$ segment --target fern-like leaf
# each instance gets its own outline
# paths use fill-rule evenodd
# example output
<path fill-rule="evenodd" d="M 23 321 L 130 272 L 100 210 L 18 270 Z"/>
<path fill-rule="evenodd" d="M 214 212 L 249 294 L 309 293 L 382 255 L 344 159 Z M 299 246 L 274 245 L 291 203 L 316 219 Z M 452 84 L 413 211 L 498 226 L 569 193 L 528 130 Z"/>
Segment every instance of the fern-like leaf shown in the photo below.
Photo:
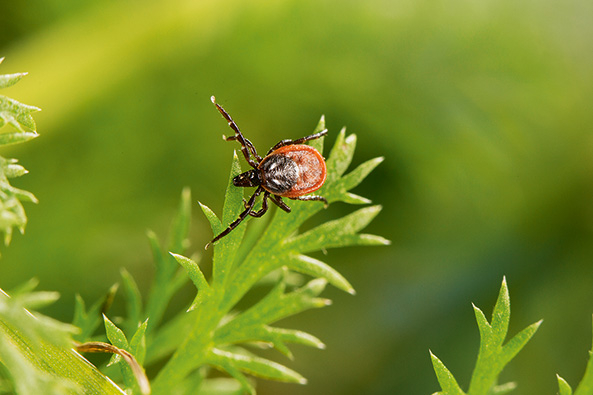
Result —
<path fill-rule="evenodd" d="M 330 248 L 358 245 L 384 245 L 390 243 L 382 237 L 358 233 L 382 210 L 380 206 L 366 207 L 339 219 L 327 222 L 303 233 L 297 232 L 304 222 L 323 209 L 323 203 L 317 202 L 290 201 L 291 214 L 278 209 L 267 227 L 257 238 L 247 237 L 249 249 L 241 248 L 248 221 L 244 221 L 229 234 L 216 243 L 213 256 L 212 278 L 209 283 L 197 264 L 187 257 L 172 254 L 185 269 L 199 292 L 186 319 L 177 318 L 171 325 L 187 332 L 172 357 L 153 382 L 153 393 L 160 394 L 182 382 L 199 366 L 209 365 L 225 371 L 239 382 L 245 392 L 254 393 L 256 389 L 245 374 L 289 382 L 305 383 L 305 379 L 287 367 L 252 354 L 242 347 L 247 344 L 262 343 L 271 345 L 284 355 L 292 357 L 288 344 L 293 343 L 324 349 L 323 343 L 314 336 L 301 331 L 272 326 L 275 322 L 308 309 L 327 306 L 331 301 L 318 297 L 328 283 L 353 294 L 355 289 L 340 273 L 325 263 L 305 254 Z M 324 187 L 315 193 L 324 196 L 330 203 L 341 202 L 365 205 L 369 200 L 350 193 L 380 162 L 382 158 L 367 161 L 343 177 L 352 160 L 357 139 L 354 135 L 346 136 L 344 128 L 340 133 L 327 159 L 327 177 Z M 232 185 L 232 179 L 241 172 L 238 156 L 234 153 L 221 220 L 203 203 L 199 203 L 214 233 L 218 234 L 244 210 L 243 189 Z M 270 275 L 280 271 L 284 274 L 274 277 L 274 287 L 258 302 L 244 311 L 232 312 L 244 295 L 265 278 L 271 279 Z M 312 280 L 296 289 L 288 279 L 296 274 L 312 276 Z M 320 152 L 323 148 L 323 138 L 310 142 Z M 323 116 L 313 133 L 326 129 Z M 173 350 L 173 332 L 165 339 L 169 344 L 168 349 Z"/>
<path fill-rule="evenodd" d="M 14 227 L 24 234 L 27 218 L 21 202 L 26 201 L 36 203 L 37 199 L 32 193 L 14 187 L 9 183 L 9 178 L 18 177 L 27 173 L 26 169 L 19 165 L 15 159 L 7 159 L 0 156 L 0 231 L 4 233 L 4 242 L 6 246 L 10 243 Z M 32 115 L 39 108 L 23 104 L 13 99 L 0 95 L 0 146 L 21 143 L 37 137 L 36 128 Z M 27 73 L 17 73 L 19 74 L 0 75 L 0 89 L 15 85 Z M 8 124 L 13 128 L 2 128 Z M 4 58 L 0 58 L 1 64 Z"/>
<path fill-rule="evenodd" d="M 471 379 L 468 395 L 482 395 L 505 394 L 515 389 L 515 383 L 508 383 L 501 385 L 497 385 L 497 379 L 503 369 L 510 361 L 525 345 L 537 330 L 542 321 L 541 320 L 529 326 L 520 332 L 505 344 L 503 344 L 507 335 L 510 318 L 510 301 L 506 279 L 503 278 L 501 289 L 492 316 L 490 324 L 484 314 L 478 307 L 473 306 L 480 333 L 480 347 L 477 361 Z M 439 394 L 453 394 L 464 395 L 451 372 L 446 369 L 444 364 L 431 353 L 434 369 L 442 389 Z"/>
<path fill-rule="evenodd" d="M 28 285 L 11 293 L 11 297 L 0 289 L 0 363 L 11 379 L 5 383 L 10 386 L 11 392 L 27 395 L 32 395 L 49 393 L 62 394 L 92 393 L 101 394 L 124 394 L 121 390 L 76 352 L 73 348 L 72 335 L 77 332 L 75 326 L 67 325 L 35 312 L 30 309 L 53 303 L 57 298 L 57 294 L 52 292 L 34 292 Z"/>
<path fill-rule="evenodd" d="M 583 377 L 575 390 L 574 395 L 593 395 L 593 348 L 589 353 L 589 358 L 585 372 Z M 559 376 L 557 376 L 559 388 L 559 395 L 572 395 L 573 393 L 571 386 L 564 379 Z"/>

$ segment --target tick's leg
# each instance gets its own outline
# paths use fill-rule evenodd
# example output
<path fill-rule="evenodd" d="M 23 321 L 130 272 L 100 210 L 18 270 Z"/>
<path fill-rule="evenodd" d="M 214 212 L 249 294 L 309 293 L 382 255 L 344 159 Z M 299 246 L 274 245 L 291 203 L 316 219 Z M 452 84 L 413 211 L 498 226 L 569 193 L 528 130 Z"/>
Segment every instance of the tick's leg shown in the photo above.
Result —
<path fill-rule="evenodd" d="M 275 150 L 281 147 L 289 145 L 302 144 L 308 141 L 316 139 L 321 137 L 327 134 L 328 133 L 327 129 L 325 129 L 320 132 L 316 133 L 312 135 L 301 138 L 294 140 L 288 139 L 282 140 L 279 142 L 268 151 L 267 155 L 268 155 Z"/>
<path fill-rule="evenodd" d="M 309 201 L 320 201 L 324 202 L 324 206 L 327 208 L 328 207 L 328 203 L 325 197 L 314 195 L 302 195 L 304 196 L 291 197 L 290 199 L 294 200 Z"/>
<path fill-rule="evenodd" d="M 208 243 L 205 247 L 206 250 L 211 245 L 223 237 L 227 235 L 243 221 L 251 212 L 255 203 L 256 198 L 263 190 L 264 188 L 258 187 L 247 203 L 246 208 L 239 216 L 236 220 L 231 223 L 227 228 Z"/>
<path fill-rule="evenodd" d="M 288 206 L 283 202 L 281 197 L 276 195 L 271 195 L 270 198 L 276 205 L 286 212 L 289 213 L 291 212 L 291 208 Z"/>
<path fill-rule="evenodd" d="M 260 210 L 256 211 L 252 211 L 248 214 L 254 217 L 260 217 L 264 215 L 267 212 L 268 208 L 268 204 L 267 200 L 270 195 L 270 193 L 266 191 L 263 196 L 262 203 L 262 207 Z"/>
<path fill-rule="evenodd" d="M 257 168 L 258 165 L 262 158 L 258 155 L 254 146 L 249 140 L 245 138 L 234 121 L 231 117 L 220 105 L 216 103 L 214 95 L 210 98 L 212 102 L 227 121 L 229 126 L 235 133 L 234 135 L 229 137 L 223 136 L 226 141 L 238 140 L 241 145 L 241 150 L 243 154 L 247 161 L 252 167 Z M 250 154 L 254 156 L 255 160 L 251 158 Z"/>

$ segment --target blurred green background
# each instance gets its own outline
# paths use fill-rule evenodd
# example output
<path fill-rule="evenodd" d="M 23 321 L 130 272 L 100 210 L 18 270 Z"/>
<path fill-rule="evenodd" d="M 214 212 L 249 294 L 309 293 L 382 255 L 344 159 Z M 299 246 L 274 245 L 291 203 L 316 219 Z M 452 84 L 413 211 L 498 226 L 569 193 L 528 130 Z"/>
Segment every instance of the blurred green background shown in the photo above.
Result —
<path fill-rule="evenodd" d="M 151 258 L 145 232 L 149 227 L 164 239 L 184 185 L 191 187 L 194 204 L 191 251 L 200 251 L 212 235 L 196 204 L 198 199 L 220 213 L 234 143 L 224 143 L 219 136 L 230 131 L 208 99 L 213 93 L 262 152 L 282 138 L 298 138 L 311 132 L 323 113 L 330 131 L 325 147 L 331 145 L 343 124 L 360 138 L 353 165 L 380 155 L 387 159 L 355 192 L 385 206 L 383 213 L 365 230 L 392 239 L 391 247 L 330 250 L 325 259 L 348 278 L 359 293 L 354 297 L 330 288 L 325 294 L 335 301 L 332 307 L 303 314 L 281 325 L 307 330 L 328 344 L 324 352 L 296 347 L 294 362 L 276 358 L 310 379 L 306 387 L 257 381 L 260 394 L 428 394 L 439 390 L 427 350 L 432 349 L 466 389 L 480 341 L 470 301 L 483 308 L 489 318 L 503 276 L 507 275 L 512 301 L 511 335 L 543 317 L 544 322 L 533 339 L 504 372 L 502 379 L 518 381 L 517 394 L 557 394 L 556 372 L 575 387 L 582 376 L 590 350 L 593 301 L 593 2 L 588 0 L 312 1 L 166 0 L 134 1 L 33 0 L 2 2 L 0 13 L 0 56 L 5 56 L 0 73 L 28 71 L 30 76 L 1 93 L 43 109 L 36 117 L 41 138 L 0 154 L 17 158 L 31 173 L 13 184 L 34 193 L 41 203 L 26 206 L 29 221 L 26 236 L 15 236 L 0 258 L 0 287 L 9 288 L 34 276 L 40 279 L 42 289 L 61 291 L 62 299 L 47 313 L 69 322 L 76 291 L 91 302 L 118 280 L 120 267 L 126 267 L 146 290 L 152 276 Z M 321 220 L 349 213 L 354 208 L 338 203 L 323 213 Z M 188 286 L 178 303 L 191 301 L 192 291 Z"/>

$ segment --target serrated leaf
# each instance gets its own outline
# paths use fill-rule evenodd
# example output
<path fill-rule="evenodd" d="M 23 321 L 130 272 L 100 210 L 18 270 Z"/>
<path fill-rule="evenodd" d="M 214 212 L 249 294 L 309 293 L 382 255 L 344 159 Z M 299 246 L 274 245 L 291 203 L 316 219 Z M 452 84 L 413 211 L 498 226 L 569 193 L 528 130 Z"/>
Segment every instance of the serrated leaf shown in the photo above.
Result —
<path fill-rule="evenodd" d="M 175 218 L 171 226 L 171 229 L 169 233 L 169 251 L 175 253 L 180 254 L 187 249 L 189 242 L 188 237 L 190 220 L 191 218 L 191 190 L 186 187 L 182 191 L 179 207 Z"/>
<path fill-rule="evenodd" d="M 489 395 L 504 395 L 510 393 L 517 388 L 517 386 L 515 382 L 509 382 L 504 384 L 495 386 L 491 390 Z"/>
<path fill-rule="evenodd" d="M 200 202 L 198 202 L 202 211 L 206 217 L 211 227 L 212 233 L 216 235 L 217 234 L 223 231 L 223 227 L 221 223 L 221 222 L 216 215 L 209 207 L 204 204 Z"/>
<path fill-rule="evenodd" d="M 225 281 L 227 275 L 234 262 L 234 258 L 240 246 L 245 230 L 245 226 L 249 219 L 248 217 L 228 235 L 216 243 L 217 248 L 214 248 L 212 282 L 213 286 L 217 286 Z M 235 187 L 232 181 L 235 176 L 241 173 L 238 157 L 235 150 L 233 154 L 233 161 L 226 191 L 221 224 L 222 228 L 213 235 L 213 237 L 217 235 L 234 221 L 244 209 L 243 200 L 243 189 Z"/>
<path fill-rule="evenodd" d="M 493 330 L 493 340 L 498 344 L 502 344 L 504 341 L 508 330 L 510 318 L 510 304 L 508 288 L 506 282 L 506 278 L 503 277 L 503 281 L 501 287 L 497 301 L 492 314 L 492 321 L 491 326 Z"/>
<path fill-rule="evenodd" d="M 7 179 L 25 174 L 26 170 L 21 165 L 16 165 L 16 160 L 0 157 L 0 232 L 4 233 L 4 244 L 9 245 L 15 228 L 24 233 L 27 220 L 21 201 L 38 202 L 32 193 L 12 187 Z M 8 123 L 17 130 L 0 130 L 0 146 L 24 142 L 37 137 L 35 123 L 31 114 L 39 109 L 35 107 L 23 104 L 13 99 L 0 95 L 0 128 Z M 17 73 L 19 74 L 0 75 L 0 89 L 13 85 L 21 79 L 26 73 Z"/>
<path fill-rule="evenodd" d="M 178 254 L 170 253 L 175 259 L 187 272 L 191 281 L 193 282 L 196 287 L 198 291 L 197 295 L 189 310 L 193 310 L 209 295 L 211 290 L 209 285 L 204 275 L 200 269 L 197 263 L 190 259 Z"/>
<path fill-rule="evenodd" d="M 360 165 L 354 170 L 342 178 L 340 183 L 342 188 L 346 191 L 351 189 L 359 185 L 379 164 L 383 162 L 384 158 L 382 157 L 378 157 L 373 159 L 372 159 L 365 162 Z"/>
<path fill-rule="evenodd" d="M 124 349 L 129 349 L 129 344 L 125 335 L 123 331 L 119 328 L 105 315 L 103 315 L 107 337 L 112 344 L 117 347 Z"/>
<path fill-rule="evenodd" d="M 75 347 L 82 352 L 95 352 L 110 353 L 114 355 L 113 360 L 122 360 L 126 363 L 120 365 L 124 381 L 128 390 L 126 391 L 132 394 L 141 393 L 142 395 L 146 395 L 150 394 L 150 385 L 143 368 L 129 351 L 111 344 L 102 342 L 87 342 L 89 343 L 79 344 Z"/>
<path fill-rule="evenodd" d="M 357 140 L 356 135 L 350 135 L 346 138 L 346 128 L 342 128 L 339 133 L 335 143 L 330 152 L 329 158 L 326 163 L 328 168 L 332 170 L 328 174 L 328 181 L 334 181 L 340 178 L 345 172 L 352 161 Z"/>
<path fill-rule="evenodd" d="M 34 112 L 40 111 L 40 109 L 36 107 L 23 104 L 13 99 L 0 95 L 0 128 L 6 124 L 10 124 L 19 131 L 23 133 L 28 132 L 35 132 L 36 128 L 35 123 L 31 114 Z"/>
<path fill-rule="evenodd" d="M 535 333 L 543 321 L 541 320 L 533 324 L 532 324 L 517 334 L 502 347 L 501 359 L 505 364 L 515 357 L 518 352 L 522 349 Z"/>
<path fill-rule="evenodd" d="M 371 200 L 355 194 L 347 192 L 343 194 L 340 200 L 345 203 L 352 204 L 360 205 L 365 204 L 370 204 Z"/>
<path fill-rule="evenodd" d="M 208 363 L 228 371 L 227 367 L 230 367 L 256 376 L 274 380 L 288 382 L 303 384 L 307 383 L 306 379 L 296 372 L 282 365 L 264 358 L 250 356 L 229 352 L 214 348 L 211 352 L 207 359 Z"/>
<path fill-rule="evenodd" d="M 589 353 L 589 358 L 585 372 L 583 377 L 577 387 L 575 391 L 575 395 L 589 395 L 593 394 L 593 348 Z"/>
<path fill-rule="evenodd" d="M 454 377 L 451 373 L 441 361 L 431 352 L 430 353 L 433 367 L 437 376 L 438 381 L 443 391 L 442 393 L 448 395 L 464 395 L 466 394 L 462 391 Z"/>
<path fill-rule="evenodd" d="M 13 178 L 20 177 L 28 173 L 28 171 L 22 166 L 17 164 L 15 159 L 11 161 L 5 166 L 4 171 L 4 175 L 8 178 Z"/>
<path fill-rule="evenodd" d="M 10 375 L 12 386 L 19 394 L 38 394 L 42 393 L 73 394 L 81 393 L 83 387 L 88 393 L 105 394 L 123 394 L 123 392 L 93 366 L 72 349 L 72 327 L 56 321 L 37 313 L 30 314 L 20 303 L 25 300 L 36 300 L 36 297 L 30 297 L 24 292 L 20 292 L 20 298 L 10 298 L 0 289 L 0 359 Z"/>
<path fill-rule="evenodd" d="M 21 294 L 29 293 L 34 291 L 34 289 L 38 286 L 39 282 L 39 279 L 34 277 L 15 287 L 8 292 L 7 293 L 13 297 L 15 297 Z"/>
<path fill-rule="evenodd" d="M 480 332 L 480 347 L 477 361 L 470 381 L 469 394 L 486 394 L 494 389 L 498 377 L 503 369 L 510 361 L 525 345 L 535 332 L 541 323 L 541 321 L 534 323 L 513 337 L 506 345 L 502 344 L 507 335 L 510 316 L 510 301 L 506 279 L 503 279 L 498 298 L 493 310 L 492 323 L 489 324 L 481 310 L 474 305 L 474 309 Z"/>
<path fill-rule="evenodd" d="M 151 324 L 148 328 L 149 332 L 157 328 L 161 321 L 166 308 L 172 296 L 187 280 L 185 273 L 179 266 L 175 259 L 168 252 L 164 252 L 155 234 L 149 230 L 148 235 L 153 257 L 155 264 L 155 274 L 146 303 L 144 318 L 150 318 Z M 180 202 L 175 219 L 173 220 L 169 238 L 169 245 L 174 253 L 182 254 L 189 244 L 188 239 L 189 227 L 189 223 L 191 216 L 191 195 L 189 189 L 185 188 L 181 194 Z"/>
<path fill-rule="evenodd" d="M 107 316 L 103 314 L 104 323 L 107 337 L 112 345 L 116 347 L 121 349 L 128 350 L 129 346 L 127 339 L 123 331 L 114 324 Z M 120 362 L 121 358 L 119 354 L 115 354 L 109 364 L 112 365 Z"/>
<path fill-rule="evenodd" d="M 27 292 L 20 295 L 16 295 L 15 297 L 22 306 L 28 309 L 38 309 L 46 306 L 52 304 L 59 299 L 60 296 L 58 292 L 44 291 L 40 291 L 32 293 Z"/>
<path fill-rule="evenodd" d="M 80 342 L 84 342 L 88 341 L 97 328 L 103 323 L 102 313 L 107 313 L 114 299 L 119 287 L 117 283 L 111 287 L 104 297 L 98 300 L 86 312 L 85 302 L 78 293 L 75 297 L 75 312 L 72 324 L 77 327 L 80 328 L 81 332 L 73 337 Z"/>
<path fill-rule="evenodd" d="M 129 272 L 125 269 L 121 269 L 120 272 L 123 282 L 123 287 L 125 295 L 126 310 L 127 314 L 126 323 L 127 324 L 126 331 L 131 335 L 138 327 L 142 318 L 142 302 L 139 289 L 135 281 Z"/>
<path fill-rule="evenodd" d="M 557 374 L 557 379 L 559 390 L 559 395 L 571 395 L 573 394 L 572 389 L 568 383 L 561 377 Z"/>
<path fill-rule="evenodd" d="M 148 324 L 148 319 L 146 319 L 138 328 L 136 332 L 133 335 L 130 341 L 130 351 L 135 357 L 138 363 L 141 365 L 144 363 L 146 352 L 146 337 L 145 335 Z"/>
<path fill-rule="evenodd" d="M 307 252 L 323 249 L 340 247 L 361 244 L 382 244 L 383 242 L 377 239 L 360 237 L 356 232 L 368 225 L 381 210 L 381 206 L 373 206 L 364 208 L 337 220 L 327 222 L 315 228 L 295 237 L 287 242 L 287 247 L 296 250 Z"/>
<path fill-rule="evenodd" d="M 17 144 L 29 141 L 40 136 L 37 133 L 31 132 L 14 131 L 16 132 L 8 132 L 0 133 L 0 146 L 7 145 Z M 0 125 L 2 124 L 3 120 L 0 120 Z"/>
<path fill-rule="evenodd" d="M 218 366 L 216 366 L 231 375 L 241 386 L 244 391 L 251 395 L 255 395 L 256 393 L 255 389 L 247 378 L 241 371 L 230 364 L 226 364 Z"/>
<path fill-rule="evenodd" d="M 353 288 L 345 278 L 327 264 L 306 256 L 305 252 L 346 245 L 384 245 L 390 242 L 378 236 L 357 233 L 379 213 L 380 206 L 364 208 L 338 220 L 328 222 L 302 234 L 297 232 L 301 225 L 324 207 L 321 202 L 285 201 L 291 209 L 290 214 L 276 209 L 265 230 L 249 237 L 250 243 L 237 254 L 249 217 L 227 235 L 216 242 L 213 259 L 212 279 L 209 284 L 210 297 L 205 298 L 199 307 L 164 327 L 156 337 L 163 346 L 148 347 L 147 361 L 165 357 L 178 347 L 153 382 L 154 394 L 163 394 L 184 381 L 196 368 L 206 362 L 227 372 L 241 383 L 245 391 L 254 392 L 253 387 L 243 373 L 247 373 L 277 379 L 303 382 L 303 377 L 280 365 L 245 352 L 238 344 L 271 345 L 287 356 L 292 357 L 288 344 L 294 343 L 323 348 L 323 343 L 313 336 L 297 330 L 276 328 L 269 325 L 274 322 L 307 309 L 326 306 L 331 302 L 319 296 L 328 282 L 348 292 L 353 292 Z M 356 140 L 355 135 L 347 136 L 342 129 L 327 161 L 327 178 L 324 186 L 316 193 L 332 201 L 340 200 L 358 204 L 368 203 L 369 199 L 350 193 L 347 189 L 356 186 L 382 159 L 376 159 L 363 163 L 345 178 L 341 178 L 352 161 Z M 234 153 L 221 220 L 206 205 L 199 203 L 210 225 L 214 236 L 219 234 L 244 211 L 243 188 L 235 187 L 231 180 L 241 172 L 238 156 Z M 270 274 L 280 271 L 282 267 L 286 268 L 271 291 L 245 311 L 231 311 L 248 291 Z M 187 269 L 198 289 L 207 287 L 208 283 L 203 274 L 191 260 L 178 255 L 176 259 Z M 302 287 L 294 290 L 286 279 L 297 273 L 310 274 L 314 279 Z M 322 153 L 324 139 L 320 138 L 308 142 Z M 325 130 L 325 118 L 321 117 L 315 132 Z M 230 125 L 234 127 L 229 115 L 221 111 Z M 256 211 L 262 203 L 256 202 Z M 262 220 L 252 219 L 260 224 Z M 180 339 L 180 332 L 186 334 Z"/>
<path fill-rule="evenodd" d="M 16 73 L 14 74 L 10 74 L 0 75 L 0 89 L 6 88 L 11 86 L 15 84 L 19 81 L 25 76 L 28 74 L 26 73 Z"/>
<path fill-rule="evenodd" d="M 290 270 L 305 274 L 319 278 L 323 278 L 335 287 L 351 294 L 356 294 L 350 283 L 337 271 L 330 266 L 323 262 L 308 256 L 299 254 L 288 254 L 285 264 Z"/>
<path fill-rule="evenodd" d="M 180 336 L 180 334 L 191 334 L 195 323 L 196 310 L 191 312 L 176 315 L 173 319 L 167 322 L 157 331 L 152 340 L 147 346 L 147 352 L 145 360 L 146 366 L 171 354 L 180 347 L 180 345 L 185 340 L 185 336 Z"/>
<path fill-rule="evenodd" d="M 485 316 L 481 309 L 476 306 L 472 304 L 472 305 L 478 326 L 482 343 L 486 341 L 485 340 L 490 338 L 492 333 L 492 329 Z"/>
<path fill-rule="evenodd" d="M 11 186 L 6 183 L 0 183 L 0 189 L 4 192 L 11 194 L 19 200 L 21 200 L 36 203 L 38 202 L 37 198 L 31 193 L 27 191 L 16 188 Z M 23 214 L 24 216 L 24 211 Z"/>
<path fill-rule="evenodd" d="M 123 360 L 127 363 L 119 364 L 125 384 L 127 388 L 131 388 L 135 392 L 139 391 L 143 394 L 150 393 L 149 385 L 141 365 L 134 356 L 131 344 L 127 339 L 123 331 L 120 329 L 104 315 L 106 334 L 111 344 L 117 348 L 110 351 L 115 353 L 109 365 L 113 365 Z M 147 327 L 147 321 L 144 322 L 135 333 L 134 346 L 144 354 L 144 338 Z M 143 360 L 144 355 L 141 355 Z"/>

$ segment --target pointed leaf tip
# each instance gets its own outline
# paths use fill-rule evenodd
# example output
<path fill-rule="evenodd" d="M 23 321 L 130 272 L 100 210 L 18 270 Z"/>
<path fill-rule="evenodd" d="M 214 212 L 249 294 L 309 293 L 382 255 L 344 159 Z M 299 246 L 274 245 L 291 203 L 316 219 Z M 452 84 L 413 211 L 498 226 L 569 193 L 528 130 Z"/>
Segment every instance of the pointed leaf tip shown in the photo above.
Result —
<path fill-rule="evenodd" d="M 559 390 L 558 394 L 561 395 L 572 395 L 573 393 L 571 386 L 569 385 L 567 381 L 557 374 L 556 376 L 557 378 L 558 386 Z"/>

